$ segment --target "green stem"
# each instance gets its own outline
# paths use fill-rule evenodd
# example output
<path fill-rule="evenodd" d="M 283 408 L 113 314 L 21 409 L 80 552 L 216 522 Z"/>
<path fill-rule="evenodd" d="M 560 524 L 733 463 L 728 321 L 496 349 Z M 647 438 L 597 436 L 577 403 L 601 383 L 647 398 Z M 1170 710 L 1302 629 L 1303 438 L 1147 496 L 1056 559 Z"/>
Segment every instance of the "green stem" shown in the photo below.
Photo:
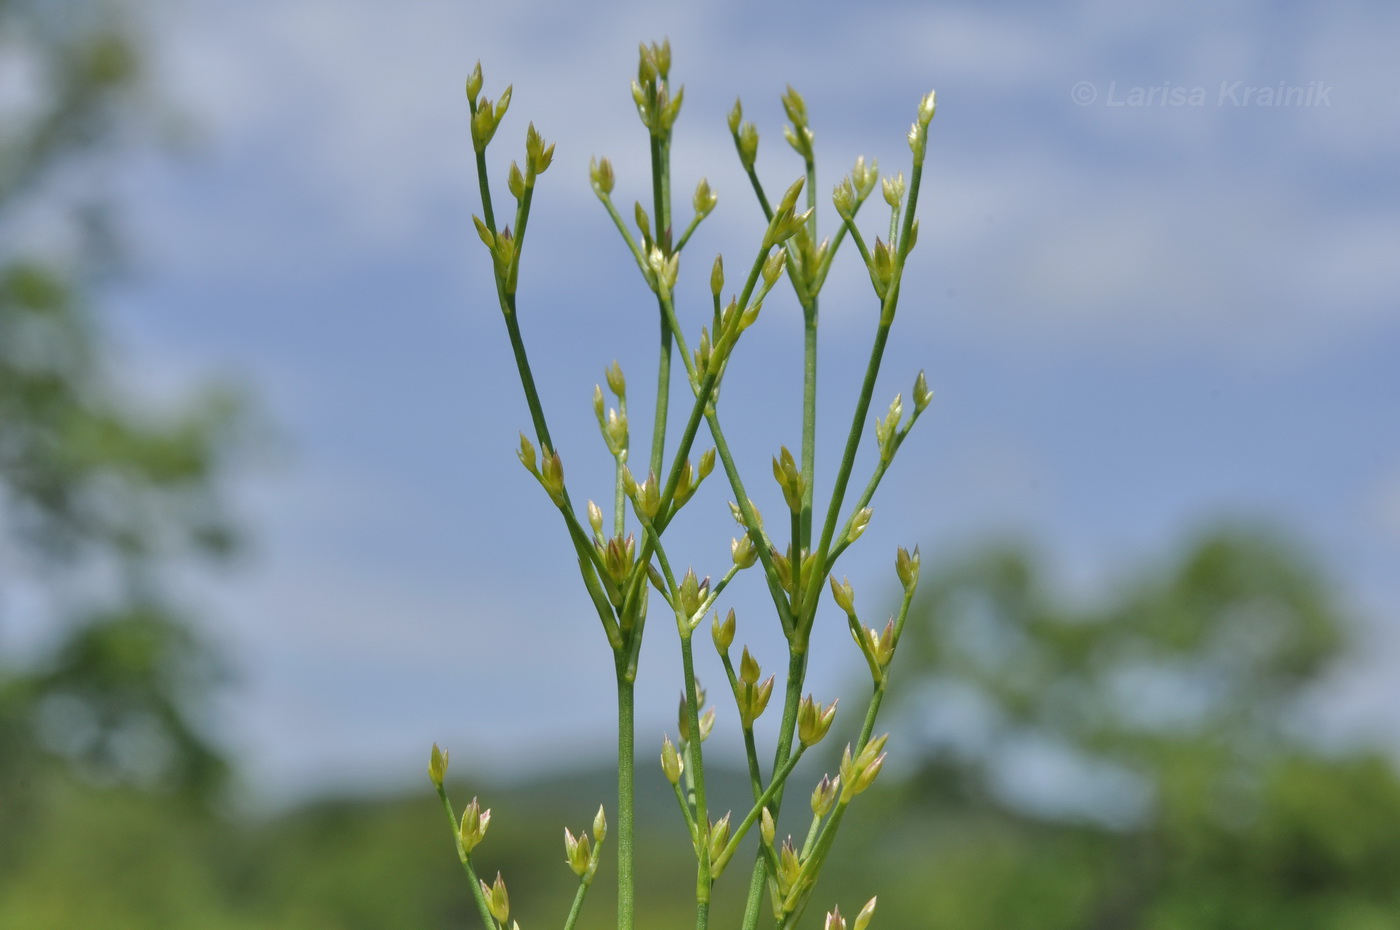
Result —
<path fill-rule="evenodd" d="M 617 838 L 618 862 L 618 886 L 617 925 L 620 930 L 633 930 L 635 905 L 634 848 L 634 684 L 623 656 L 619 653 L 617 672 L 618 742 L 618 833 Z"/>
<path fill-rule="evenodd" d="M 582 905 L 589 886 L 587 881 L 581 880 L 575 895 L 568 915 L 565 922 L 563 930 L 572 930 L 576 923 L 581 912 Z"/>
<path fill-rule="evenodd" d="M 698 852 L 699 863 L 696 882 L 697 910 L 696 929 L 703 930 L 707 927 L 711 885 L 712 881 L 709 848 L 709 821 L 706 795 L 697 687 L 694 669 L 692 639 L 687 633 L 681 637 L 682 658 L 687 700 L 687 716 L 691 736 L 688 746 L 692 762 L 691 769 L 694 780 L 696 828 L 699 835 Z"/>

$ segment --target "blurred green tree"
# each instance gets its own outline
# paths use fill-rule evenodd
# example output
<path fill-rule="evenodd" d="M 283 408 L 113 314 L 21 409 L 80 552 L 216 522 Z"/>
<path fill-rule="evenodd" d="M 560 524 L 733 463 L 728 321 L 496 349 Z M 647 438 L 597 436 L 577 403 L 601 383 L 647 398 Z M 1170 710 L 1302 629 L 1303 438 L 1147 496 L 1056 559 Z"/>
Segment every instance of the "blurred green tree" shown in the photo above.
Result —
<path fill-rule="evenodd" d="M 1308 703 L 1348 650 L 1352 629 L 1338 601 L 1311 563 L 1274 536 L 1237 530 L 1212 534 L 1093 605 L 1055 595 L 1024 547 L 987 551 L 928 580 L 902 649 L 904 689 L 892 696 L 903 725 L 926 749 L 912 776 L 887 802 L 899 811 L 872 845 L 871 867 L 899 872 L 920 889 L 918 897 L 900 896 L 908 926 L 1045 930 L 1188 930 L 1367 930 L 1400 925 L 1400 780 L 1390 759 L 1366 750 L 1331 751 L 1304 724 Z M 932 848 L 932 859 L 907 853 Z"/>
<path fill-rule="evenodd" d="M 0 799 L 0 837 L 18 835 L 16 819 L 37 806 L 35 781 L 48 766 L 91 780 L 213 796 L 227 765 L 200 718 L 220 669 L 214 652 L 173 595 L 172 578 L 192 562 L 229 554 L 236 544 L 221 486 L 234 452 L 246 437 L 241 403 L 231 391 L 202 387 L 171 403 L 142 403 L 116 376 L 111 345 L 90 313 L 92 296 L 120 265 L 119 236 L 105 187 L 111 164 L 156 137 L 151 92 L 143 75 L 139 5 L 70 0 L 0 0 Z"/>

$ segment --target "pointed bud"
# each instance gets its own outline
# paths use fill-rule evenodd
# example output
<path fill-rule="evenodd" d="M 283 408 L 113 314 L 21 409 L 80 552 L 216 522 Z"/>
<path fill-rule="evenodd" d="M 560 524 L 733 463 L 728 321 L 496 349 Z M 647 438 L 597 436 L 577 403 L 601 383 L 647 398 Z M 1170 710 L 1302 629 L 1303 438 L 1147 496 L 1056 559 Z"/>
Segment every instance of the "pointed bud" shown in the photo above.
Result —
<path fill-rule="evenodd" d="M 872 897 L 863 907 L 855 919 L 852 930 L 866 930 L 872 918 L 876 907 L 877 897 Z"/>
<path fill-rule="evenodd" d="M 775 208 L 775 215 L 794 210 L 799 196 L 805 183 L 805 176 L 801 176 L 790 185 Z"/>
<path fill-rule="evenodd" d="M 760 825 L 760 836 L 765 846 L 771 847 L 774 845 L 776 833 L 776 825 L 773 816 L 767 807 L 764 807 L 761 814 Z"/>
<path fill-rule="evenodd" d="M 601 845 L 606 837 L 608 831 L 608 827 L 604 811 L 604 807 L 600 804 L 598 811 L 593 821 L 593 831 L 595 843 Z"/>
<path fill-rule="evenodd" d="M 712 627 L 712 638 L 718 652 L 723 656 L 727 653 L 734 639 L 736 627 L 736 618 L 734 610 L 730 609 L 724 622 L 720 622 L 718 612 L 715 612 Z"/>
<path fill-rule="evenodd" d="M 663 741 L 661 756 L 661 763 L 665 777 L 673 785 L 678 784 L 683 770 L 683 763 L 673 744 L 666 735 Z"/>
<path fill-rule="evenodd" d="M 839 912 L 839 906 L 834 906 L 832 911 L 826 915 L 824 926 L 824 930 L 847 930 L 847 926 L 846 922 Z"/>
<path fill-rule="evenodd" d="M 919 574 L 920 560 L 919 549 L 917 545 L 911 554 L 902 547 L 898 548 L 896 562 L 897 574 L 906 594 L 911 594 L 916 586 Z"/>
<path fill-rule="evenodd" d="M 809 694 L 799 705 L 798 724 L 799 739 L 803 746 L 809 747 L 821 741 L 830 729 L 835 714 L 838 701 L 833 701 L 829 707 L 824 707 Z"/>
<path fill-rule="evenodd" d="M 759 664 L 751 655 L 746 645 L 741 656 L 739 675 L 739 680 L 750 685 L 757 683 L 761 675 L 761 668 Z"/>
<path fill-rule="evenodd" d="M 847 537 L 850 542 L 856 541 L 863 533 L 867 527 L 873 515 L 873 509 L 866 507 L 857 512 L 853 517 L 851 527 L 848 532 Z"/>
<path fill-rule="evenodd" d="M 558 506 L 562 507 L 566 505 L 564 494 L 565 490 L 565 484 L 564 473 L 561 460 L 557 452 L 550 450 L 546 446 L 541 467 L 540 480 L 549 494 L 552 501 Z"/>
<path fill-rule="evenodd" d="M 738 151 L 741 162 L 746 171 L 751 171 L 755 164 L 759 141 L 759 136 L 756 126 L 752 123 L 744 123 L 739 131 Z"/>
<path fill-rule="evenodd" d="M 833 780 L 824 774 L 822 780 L 818 783 L 811 796 L 811 807 L 815 816 L 819 818 L 825 817 L 830 811 L 835 801 L 839 788 L 840 776 Z"/>
<path fill-rule="evenodd" d="M 916 412 L 922 412 L 930 403 L 933 398 L 933 392 L 929 389 L 924 372 L 920 371 L 917 376 L 912 393 Z"/>
<path fill-rule="evenodd" d="M 536 462 L 536 452 L 533 446 L 523 432 L 520 435 L 520 444 L 517 456 L 526 469 L 532 474 L 539 478 L 539 471 Z"/>
<path fill-rule="evenodd" d="M 727 812 L 721 819 L 710 826 L 709 847 L 709 854 L 712 863 L 719 859 L 729 838 L 730 828 L 731 812 Z M 719 873 L 715 873 L 716 878 Z"/>
<path fill-rule="evenodd" d="M 428 768 L 430 779 L 436 788 L 441 789 L 448 766 L 448 760 L 449 754 L 434 743 L 431 750 L 429 766 Z"/>
<path fill-rule="evenodd" d="M 842 582 L 838 583 L 833 573 L 829 578 L 830 585 L 834 599 L 840 608 L 849 615 L 854 615 L 855 611 L 853 600 L 854 596 L 853 587 L 845 577 Z"/>
<path fill-rule="evenodd" d="M 478 800 L 475 796 L 462 812 L 458 833 L 459 841 L 464 855 L 469 856 L 474 848 L 482 841 L 488 829 L 491 817 L 491 810 L 481 811 Z"/>
<path fill-rule="evenodd" d="M 897 208 L 901 205 L 905 191 L 905 182 L 903 174 L 899 172 L 894 178 L 887 177 L 882 180 L 883 195 L 886 202 L 893 208 Z"/>
<path fill-rule="evenodd" d="M 783 250 L 774 252 L 764 261 L 762 273 L 765 284 L 768 288 L 772 287 L 782 274 L 786 265 L 787 252 Z"/>
<path fill-rule="evenodd" d="M 524 199 L 526 184 L 524 176 L 516 162 L 512 161 L 508 174 L 508 188 L 510 192 L 518 201 Z"/>
<path fill-rule="evenodd" d="M 606 198 L 613 191 L 615 180 L 613 170 L 610 160 L 605 157 L 600 160 L 596 159 L 590 159 L 590 180 L 595 193 L 601 198 Z"/>
<path fill-rule="evenodd" d="M 693 205 L 696 215 L 702 218 L 708 215 L 716 206 L 718 197 L 711 189 L 707 179 L 702 178 L 696 188 L 693 198 Z"/>
<path fill-rule="evenodd" d="M 488 886 L 484 879 L 479 881 L 486 900 L 489 913 L 503 926 L 509 917 L 509 898 L 501 875 L 498 871 L 494 885 Z"/>
<path fill-rule="evenodd" d="M 467 97 L 474 103 L 477 99 L 483 85 L 483 78 L 480 60 L 478 61 L 467 78 L 465 87 Z"/>
<path fill-rule="evenodd" d="M 847 177 L 835 186 L 832 197 L 833 203 L 838 214 L 844 219 L 853 219 L 856 200 L 855 193 L 851 179 Z"/>
<path fill-rule="evenodd" d="M 877 161 L 873 159 L 867 164 L 864 156 L 859 156 L 854 164 L 850 177 L 858 199 L 863 200 L 871 193 L 878 178 L 878 166 Z"/>
<path fill-rule="evenodd" d="M 741 100 L 736 97 L 735 103 L 728 115 L 727 121 L 729 130 L 733 133 L 737 134 L 742 120 L 742 107 Z"/>
<path fill-rule="evenodd" d="M 588 521 L 595 534 L 601 535 L 602 531 L 603 517 L 601 510 L 594 501 L 589 500 L 587 505 Z"/>
<path fill-rule="evenodd" d="M 733 564 L 741 570 L 751 567 L 757 560 L 757 551 L 747 534 L 731 540 L 731 553 Z"/>

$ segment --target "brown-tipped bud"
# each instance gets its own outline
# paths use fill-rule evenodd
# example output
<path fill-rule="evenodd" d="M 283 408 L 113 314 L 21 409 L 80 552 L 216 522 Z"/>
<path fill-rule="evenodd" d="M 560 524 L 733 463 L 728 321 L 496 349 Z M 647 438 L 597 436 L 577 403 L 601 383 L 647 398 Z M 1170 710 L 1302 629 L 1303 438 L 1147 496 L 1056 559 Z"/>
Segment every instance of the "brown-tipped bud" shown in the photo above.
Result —
<path fill-rule="evenodd" d="M 545 446 L 540 475 L 540 480 L 556 506 L 565 506 L 565 484 L 564 473 L 561 460 L 557 453 Z"/>
<path fill-rule="evenodd" d="M 752 170 L 756 160 L 759 142 L 759 135 L 756 126 L 752 123 L 744 123 L 738 132 L 738 150 L 741 163 L 746 170 Z"/>
<path fill-rule="evenodd" d="M 815 701 L 810 694 L 800 703 L 798 715 L 798 729 L 799 739 L 803 746 L 809 747 L 821 741 L 829 730 L 835 715 L 838 701 L 834 701 L 826 707 Z"/>
<path fill-rule="evenodd" d="M 752 656 L 745 645 L 741 659 L 738 680 L 751 685 L 757 683 L 761 675 L 761 666 Z"/>
<path fill-rule="evenodd" d="M 824 774 L 811 795 L 811 808 L 815 816 L 819 818 L 825 817 L 830 811 L 835 801 L 840 786 L 840 776 L 833 780 Z"/>
<path fill-rule="evenodd" d="M 760 836 L 765 846 L 772 848 L 775 842 L 776 830 L 776 825 L 773 816 L 767 807 L 764 807 L 761 814 L 760 823 Z"/>
<path fill-rule="evenodd" d="M 477 798 L 474 797 L 462 812 L 458 833 L 458 838 L 464 855 L 469 856 L 474 848 L 479 845 L 486 833 L 491 819 L 491 813 L 489 809 L 482 812 Z"/>
<path fill-rule="evenodd" d="M 920 563 L 920 554 L 917 544 L 912 554 L 902 547 L 897 550 L 896 566 L 898 577 L 907 595 L 912 593 L 918 582 Z"/>
<path fill-rule="evenodd" d="M 839 607 L 849 615 L 854 615 L 855 611 L 853 602 L 854 594 L 852 586 L 847 579 L 843 578 L 842 582 L 838 583 L 833 573 L 829 579 L 833 597 Z"/>
<path fill-rule="evenodd" d="M 742 570 L 752 567 L 757 559 L 757 551 L 747 534 L 731 540 L 731 555 L 733 563 L 738 569 Z"/>
<path fill-rule="evenodd" d="M 522 431 L 520 434 L 520 444 L 517 455 L 522 464 L 529 472 L 537 477 L 540 475 L 536 461 L 536 452 L 534 447 Z"/>
<path fill-rule="evenodd" d="M 864 156 L 859 156 L 854 164 L 850 177 L 858 199 L 863 200 L 871 193 L 878 178 L 878 162 L 873 158 L 867 163 Z"/>
<path fill-rule="evenodd" d="M 877 897 L 872 897 L 861 909 L 854 921 L 852 930 L 866 930 L 872 918 L 876 907 L 877 901 Z"/>
<path fill-rule="evenodd" d="M 729 130 L 733 133 L 737 134 L 741 123 L 743 114 L 741 100 L 736 97 L 735 103 L 729 112 L 727 119 L 727 123 Z"/>
<path fill-rule="evenodd" d="M 772 459 L 773 474 L 783 492 L 785 502 L 794 513 L 801 512 L 806 484 L 804 477 L 799 470 L 792 453 L 785 446 L 780 448 L 780 455 Z"/>
<path fill-rule="evenodd" d="M 488 885 L 484 880 L 480 880 L 480 885 L 485 897 L 488 911 L 501 925 L 505 924 L 509 917 L 509 897 L 500 872 L 499 871 L 493 885 Z"/>
<path fill-rule="evenodd" d="M 607 836 L 608 828 L 603 805 L 600 804 L 598 811 L 593 821 L 593 832 L 595 844 L 601 845 Z"/>
<path fill-rule="evenodd" d="M 478 61 L 473 68 L 466 80 L 465 88 L 467 97 L 475 103 L 481 91 L 483 84 L 483 78 L 480 60 Z"/>
<path fill-rule="evenodd" d="M 595 193 L 601 198 L 605 198 L 612 193 L 615 182 L 613 168 L 609 159 L 605 157 L 603 159 L 590 159 L 590 180 Z"/>
<path fill-rule="evenodd" d="M 889 407 L 886 417 L 882 418 L 877 417 L 875 429 L 882 462 L 889 463 L 893 457 L 903 411 L 901 394 L 897 394 Z"/>
<path fill-rule="evenodd" d="M 802 176 L 792 183 L 783 195 L 775 209 L 775 215 L 794 210 L 799 196 L 805 183 L 805 176 Z"/>
<path fill-rule="evenodd" d="M 854 542 L 863 534 L 869 523 L 873 515 L 873 509 L 866 507 L 857 512 L 853 517 L 850 529 L 847 534 L 847 537 L 850 542 Z"/>
<path fill-rule="evenodd" d="M 893 208 L 898 208 L 902 203 L 905 191 L 905 182 L 903 174 L 899 172 L 894 178 L 887 177 L 882 180 L 882 188 L 885 201 Z"/>
<path fill-rule="evenodd" d="M 718 199 L 717 195 L 711 188 L 706 178 L 702 178 L 696 187 L 692 203 L 697 216 L 704 218 L 715 208 Z"/>
<path fill-rule="evenodd" d="M 730 609 L 725 620 L 721 623 L 717 610 L 715 613 L 712 624 L 712 638 L 718 652 L 722 655 L 726 655 L 734 639 L 736 630 L 736 616 L 734 610 Z"/>
<path fill-rule="evenodd" d="M 835 186 L 833 190 L 832 200 L 838 215 L 845 219 L 853 219 L 856 201 L 855 191 L 851 180 L 848 176 Z"/>
<path fill-rule="evenodd" d="M 776 878 L 781 896 L 786 897 L 793 888 L 800 876 L 802 863 L 795 849 L 790 836 L 784 840 L 779 855 L 779 866 Z"/>
<path fill-rule="evenodd" d="M 441 789 L 447 771 L 449 759 L 449 753 L 441 749 L 435 742 L 432 747 L 428 769 L 430 779 L 436 788 Z"/>
<path fill-rule="evenodd" d="M 925 373 L 921 370 L 918 374 L 913 388 L 912 395 L 915 405 L 915 411 L 920 413 L 929 406 L 933 398 L 933 394 L 926 381 Z"/>
<path fill-rule="evenodd" d="M 663 745 L 661 755 L 661 765 L 666 778 L 673 786 L 678 783 L 684 768 L 684 764 L 673 743 L 672 743 L 667 735 L 663 740 Z"/>
<path fill-rule="evenodd" d="M 832 911 L 828 912 L 825 919 L 824 930 L 847 930 L 847 925 L 845 919 L 840 915 L 839 906 L 834 906 Z"/>
<path fill-rule="evenodd" d="M 781 276 L 786 266 L 787 253 L 784 249 L 773 253 L 764 261 L 762 274 L 766 287 L 771 288 Z"/>

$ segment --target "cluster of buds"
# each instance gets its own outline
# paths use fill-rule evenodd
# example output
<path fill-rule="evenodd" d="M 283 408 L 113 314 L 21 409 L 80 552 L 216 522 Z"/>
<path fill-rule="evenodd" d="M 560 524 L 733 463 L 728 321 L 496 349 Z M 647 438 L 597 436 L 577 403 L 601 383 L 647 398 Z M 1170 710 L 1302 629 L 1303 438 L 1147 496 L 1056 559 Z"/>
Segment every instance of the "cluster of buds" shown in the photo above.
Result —
<path fill-rule="evenodd" d="M 751 729 L 754 723 L 762 714 L 768 705 L 774 686 L 775 676 L 771 675 L 760 683 L 761 667 L 745 646 L 741 658 L 737 680 L 734 690 L 742 725 L 745 730 Z"/>
<path fill-rule="evenodd" d="M 805 178 L 799 177 L 788 189 L 774 211 L 774 215 L 764 235 L 763 245 L 765 249 L 781 244 L 804 227 L 812 215 L 812 208 L 797 214 L 796 202 L 805 182 Z"/>
<path fill-rule="evenodd" d="M 834 700 L 828 707 L 814 701 L 810 694 L 800 702 L 797 720 L 799 742 L 805 747 L 810 747 L 821 741 L 829 731 L 836 712 L 838 701 Z"/>
<path fill-rule="evenodd" d="M 471 105 L 471 133 L 474 147 L 477 153 L 484 152 L 494 135 L 510 104 L 513 86 L 508 86 L 499 99 L 494 103 L 480 94 L 483 84 L 480 62 L 478 62 L 466 81 L 466 92 Z"/>
<path fill-rule="evenodd" d="M 504 927 L 509 918 L 510 904 L 507 890 L 499 871 L 493 884 L 488 885 L 485 880 L 479 880 L 481 890 L 485 899 L 487 909 L 500 926 Z M 518 930 L 518 923 L 513 925 L 513 930 Z"/>
<path fill-rule="evenodd" d="M 678 716 L 678 723 L 679 739 L 684 745 L 691 742 L 691 730 L 686 696 L 683 692 L 680 698 Z M 707 740 L 712 732 L 716 716 L 715 710 L 711 708 L 698 714 L 699 737 L 701 742 Z M 698 712 L 706 706 L 706 691 L 698 686 L 697 682 L 696 693 L 696 708 Z"/>
<path fill-rule="evenodd" d="M 795 597 L 810 576 L 815 563 L 815 554 L 804 549 L 800 554 L 800 562 L 794 572 L 791 545 L 780 554 L 776 548 L 770 548 L 770 557 L 781 588 Z"/>
<path fill-rule="evenodd" d="M 640 49 L 638 75 L 632 84 L 632 94 L 641 120 L 654 136 L 663 137 L 669 134 L 681 109 L 684 91 L 683 86 L 672 99 L 669 93 L 668 84 L 671 56 L 669 40 L 658 44 L 641 44 Z"/>
<path fill-rule="evenodd" d="M 887 464 L 891 461 L 896 450 L 898 443 L 902 438 L 900 427 L 903 411 L 902 394 L 897 394 L 890 405 L 886 416 L 882 418 L 876 417 L 875 429 L 878 446 L 882 463 Z"/>
<path fill-rule="evenodd" d="M 520 436 L 520 443 L 517 455 L 522 464 L 543 486 L 556 506 L 562 507 L 566 506 L 564 475 L 562 464 L 559 455 L 547 446 L 544 447 L 542 459 L 537 463 L 535 447 L 522 432 Z"/>
<path fill-rule="evenodd" d="M 808 164 L 814 160 L 814 135 L 810 127 L 804 99 L 796 90 L 789 85 L 782 97 L 782 105 L 791 124 L 784 127 L 784 137 L 793 148 Z"/>
<path fill-rule="evenodd" d="M 888 733 L 869 741 L 853 758 L 850 745 L 845 748 L 840 765 L 840 777 L 842 784 L 840 796 L 843 804 L 868 789 L 878 775 L 883 766 L 885 758 L 884 747 L 888 739 Z"/>
<path fill-rule="evenodd" d="M 629 440 L 628 419 L 620 396 L 618 408 L 606 408 L 602 387 L 596 384 L 593 396 L 593 406 L 599 428 L 609 452 L 616 458 L 625 462 L 628 454 Z"/>
<path fill-rule="evenodd" d="M 623 603 L 625 582 L 630 578 L 635 561 L 635 536 L 629 533 L 625 538 L 619 534 L 604 541 L 600 535 L 595 538 L 594 546 L 600 557 L 605 570 L 601 576 L 605 591 L 611 603 L 615 606 L 619 606 Z M 596 533 L 602 529 L 601 512 L 595 503 L 589 501 L 590 522 L 597 518 L 594 528 Z"/>
<path fill-rule="evenodd" d="M 873 896 L 863 907 L 853 922 L 850 930 L 864 930 L 869 925 L 875 909 L 877 899 Z M 835 906 L 832 911 L 827 914 L 823 930 L 847 930 L 847 924 L 844 918 L 840 915 L 839 906 Z"/>
<path fill-rule="evenodd" d="M 746 171 L 752 171 L 756 160 L 759 140 L 757 127 L 753 123 L 743 121 L 742 103 L 737 99 L 728 116 L 728 126 L 734 139 L 741 162 Z"/>
<path fill-rule="evenodd" d="M 574 873 L 579 876 L 585 885 L 590 884 L 595 876 L 600 857 L 601 848 L 607 832 L 607 823 L 601 804 L 593 822 L 593 837 L 592 842 L 584 830 L 576 838 L 568 828 L 564 829 L 565 838 L 566 862 Z"/>
<path fill-rule="evenodd" d="M 801 512 L 806 488 L 806 480 L 789 449 L 784 445 L 780 450 L 780 455 L 772 458 L 773 474 L 781 489 L 786 503 L 792 512 L 797 513 Z"/>
<path fill-rule="evenodd" d="M 868 164 L 863 156 L 859 156 L 855 162 L 851 172 L 836 185 L 833 191 L 833 202 L 838 214 L 844 220 L 853 222 L 855 214 L 861 205 L 871 194 L 878 179 L 878 164 L 873 158 Z"/>

